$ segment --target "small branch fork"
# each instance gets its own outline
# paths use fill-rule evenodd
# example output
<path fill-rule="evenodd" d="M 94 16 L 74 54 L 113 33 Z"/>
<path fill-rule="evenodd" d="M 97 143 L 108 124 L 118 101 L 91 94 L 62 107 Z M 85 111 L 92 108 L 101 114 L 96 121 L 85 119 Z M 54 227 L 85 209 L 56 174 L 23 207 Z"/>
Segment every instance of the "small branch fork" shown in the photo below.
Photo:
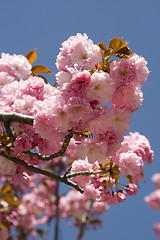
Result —
<path fill-rule="evenodd" d="M 10 128 L 10 123 L 11 121 L 15 121 L 31 125 L 33 125 L 34 121 L 34 117 L 17 113 L 6 113 L 0 112 L 0 122 L 3 122 L 8 136 L 9 136 L 12 141 L 16 140 L 15 139 Z M 26 154 L 32 157 L 35 157 L 39 159 L 44 161 L 48 161 L 63 155 L 65 152 L 73 135 L 73 130 L 70 130 L 67 136 L 66 136 L 62 146 L 59 152 L 55 153 L 56 154 L 46 155 L 48 156 L 41 155 L 37 153 L 33 153 L 29 151 L 23 152 Z"/>
<path fill-rule="evenodd" d="M 50 178 L 64 183 L 74 188 L 80 192 L 81 193 L 85 192 L 84 191 L 82 188 L 75 183 L 70 180 L 69 178 L 70 178 L 82 175 L 85 176 L 100 174 L 108 173 L 107 172 L 107 170 L 89 171 L 82 171 L 69 174 L 65 174 L 60 176 L 45 170 L 38 168 L 34 166 L 30 165 L 22 160 L 16 157 L 13 157 L 9 156 L 2 151 L 0 151 L 0 156 L 2 156 L 7 159 L 17 164 L 19 164 L 32 171 L 35 173 L 37 173 L 50 177 Z"/>
<path fill-rule="evenodd" d="M 84 191 L 80 186 L 69 179 L 78 176 L 83 175 L 87 176 L 91 175 L 102 174 L 107 173 L 107 170 L 89 171 L 82 171 L 74 173 L 69 173 L 71 169 L 71 165 L 64 174 L 65 175 L 58 175 L 31 165 L 20 159 L 18 157 L 12 156 L 7 155 L 4 151 L 0 151 L 0 156 L 1 156 L 17 164 L 19 164 L 32 171 L 35 173 L 37 173 L 50 177 L 50 178 L 64 183 L 68 185 L 69 185 L 77 190 L 81 193 L 85 192 Z M 10 128 L 10 122 L 15 121 L 31 125 L 33 125 L 34 119 L 34 117 L 17 113 L 6 113 L 0 112 L 0 122 L 3 122 L 7 134 L 13 142 L 15 138 Z M 25 153 L 31 157 L 35 157 L 41 160 L 48 161 L 63 155 L 65 152 L 73 135 L 73 130 L 69 130 L 69 132 L 65 139 L 61 148 L 60 151 L 54 154 L 48 155 L 47 156 L 38 154 L 39 153 L 25 152 Z"/>
<path fill-rule="evenodd" d="M 25 168 L 30 170 L 34 172 L 34 173 L 38 173 L 49 177 L 52 179 L 57 180 L 66 184 L 69 185 L 77 190 L 82 193 L 85 191 L 75 183 L 70 180 L 71 179 L 66 178 L 66 176 L 59 176 L 55 174 L 48 171 L 43 170 L 34 166 L 28 164 L 22 160 L 18 158 L 9 156 L 2 151 L 0 151 L 0 156 L 2 156 L 13 162 L 21 165 L 25 167 Z"/>

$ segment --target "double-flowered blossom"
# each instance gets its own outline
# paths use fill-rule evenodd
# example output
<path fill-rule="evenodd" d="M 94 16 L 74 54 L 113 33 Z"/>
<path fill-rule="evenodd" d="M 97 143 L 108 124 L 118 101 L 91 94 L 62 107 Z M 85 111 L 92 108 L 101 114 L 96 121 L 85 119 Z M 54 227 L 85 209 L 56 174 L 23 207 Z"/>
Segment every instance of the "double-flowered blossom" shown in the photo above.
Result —
<path fill-rule="evenodd" d="M 6 66 L 10 73 L 10 75 L 12 75 L 16 78 L 20 80 L 21 79 L 27 79 L 29 76 L 31 72 L 31 65 L 28 61 L 27 58 L 22 55 L 15 55 L 17 54 L 11 55 L 3 53 L 2 53 L 1 58 L 0 65 Z"/>
<path fill-rule="evenodd" d="M 83 35 L 79 33 L 75 36 L 72 36 L 66 41 L 62 44 L 61 52 L 58 55 L 56 64 L 59 71 L 66 71 L 66 67 L 73 67 L 74 69 L 74 64 L 77 64 L 79 68 L 86 68 L 90 70 L 91 70 L 95 67 L 95 63 L 96 64 L 102 60 L 102 55 L 100 49 L 97 45 L 93 44 L 92 40 L 88 39 L 88 36 L 85 34 Z"/>
<path fill-rule="evenodd" d="M 121 147 L 117 152 L 114 157 L 114 162 L 119 166 L 121 173 L 125 175 L 126 176 L 131 176 L 132 180 L 132 181 L 136 183 L 142 179 L 143 179 L 143 160 L 148 164 L 152 162 L 153 156 L 153 152 L 151 149 L 148 139 L 145 137 L 136 132 L 137 133 L 132 133 L 131 132 L 129 136 L 124 136 L 124 140 Z"/>

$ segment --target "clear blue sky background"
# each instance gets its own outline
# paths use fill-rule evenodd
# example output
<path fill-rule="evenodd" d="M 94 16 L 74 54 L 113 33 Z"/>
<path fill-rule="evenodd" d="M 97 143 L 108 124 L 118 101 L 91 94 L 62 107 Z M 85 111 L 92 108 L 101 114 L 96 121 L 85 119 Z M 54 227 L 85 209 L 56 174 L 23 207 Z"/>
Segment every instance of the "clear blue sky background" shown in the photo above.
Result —
<path fill-rule="evenodd" d="M 144 102 L 141 108 L 133 115 L 131 123 L 131 131 L 137 131 L 144 135 L 149 137 L 150 142 L 155 153 L 154 161 L 152 165 L 145 167 L 144 175 L 146 182 L 140 184 L 140 188 L 137 196 L 128 198 L 126 202 L 112 207 L 102 216 L 102 227 L 95 231 L 90 231 L 86 233 L 85 240 L 91 239 L 118 240 L 116 239 L 131 240 L 139 239 L 154 240 L 157 238 L 152 231 L 152 226 L 155 221 L 160 221 L 160 215 L 158 211 L 153 211 L 144 203 L 144 196 L 154 190 L 154 186 L 151 182 L 150 178 L 154 172 L 160 172 L 160 106 L 160 76 L 159 72 L 160 66 L 160 0 L 97 0 L 80 0 L 55 0 L 1 0 L 0 15 L 0 52 L 24 54 L 37 47 L 38 59 L 36 63 L 45 65 L 55 72 L 57 71 L 55 65 L 56 57 L 59 51 L 60 45 L 64 40 L 78 32 L 87 34 L 95 43 L 102 42 L 108 44 L 110 39 L 114 37 L 124 37 L 123 39 L 130 42 L 129 47 L 136 53 L 145 57 L 148 62 L 148 67 L 151 72 L 150 77 L 143 87 L 144 97 Z M 62 220 L 60 240 L 72 239 L 76 239 L 76 230 L 72 228 L 68 227 L 66 223 Z M 50 78 L 51 82 L 55 79 Z M 54 238 L 50 237 L 49 240 Z"/>

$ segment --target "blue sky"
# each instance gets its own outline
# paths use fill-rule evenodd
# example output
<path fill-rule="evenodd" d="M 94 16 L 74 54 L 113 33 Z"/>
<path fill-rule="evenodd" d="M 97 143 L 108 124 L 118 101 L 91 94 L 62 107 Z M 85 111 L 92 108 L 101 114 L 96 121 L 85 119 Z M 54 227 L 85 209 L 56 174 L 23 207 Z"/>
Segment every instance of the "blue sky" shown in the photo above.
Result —
<path fill-rule="evenodd" d="M 104 0 L 95 1 L 83 0 L 79 1 L 75 0 L 29 0 L 25 1 L 15 0 L 5 0 L 1 1 L 0 18 L 0 52 L 4 52 L 12 54 L 25 54 L 30 50 L 37 48 L 38 57 L 37 64 L 43 64 L 55 72 L 57 71 L 55 65 L 56 57 L 62 42 L 72 35 L 74 35 L 78 32 L 87 34 L 95 43 L 102 42 L 108 44 L 111 38 L 118 37 L 122 37 L 129 42 L 129 47 L 138 54 L 143 56 L 148 62 L 148 66 L 150 71 L 150 76 L 145 84 L 143 88 L 144 98 L 144 102 L 141 108 L 132 116 L 131 127 L 130 131 L 137 131 L 144 135 L 149 137 L 152 148 L 155 152 L 154 161 L 152 165 L 145 167 L 144 174 L 146 182 L 140 184 L 140 188 L 137 196 L 128 198 L 126 202 L 110 208 L 111 209 L 102 216 L 102 227 L 95 231 L 90 231 L 86 233 L 85 240 L 88 239 L 96 240 L 100 238 L 107 240 L 117 240 L 117 238 L 125 240 L 145 239 L 150 240 L 155 240 L 156 237 L 152 231 L 153 222 L 160 221 L 160 215 L 158 211 L 153 211 L 144 203 L 144 196 L 154 190 L 154 186 L 151 182 L 150 178 L 154 172 L 160 172 L 160 141 L 159 137 L 160 133 L 160 112 L 159 108 L 160 100 L 160 78 L 159 74 L 160 42 L 160 0 L 116 0 L 112 1 Z M 60 239 L 64 240 L 69 239 L 76 239 L 76 230 L 72 228 L 68 227 L 66 223 L 62 220 Z M 50 77 L 51 84 L 54 80 L 54 77 Z M 49 240 L 54 238 L 50 237 Z"/>

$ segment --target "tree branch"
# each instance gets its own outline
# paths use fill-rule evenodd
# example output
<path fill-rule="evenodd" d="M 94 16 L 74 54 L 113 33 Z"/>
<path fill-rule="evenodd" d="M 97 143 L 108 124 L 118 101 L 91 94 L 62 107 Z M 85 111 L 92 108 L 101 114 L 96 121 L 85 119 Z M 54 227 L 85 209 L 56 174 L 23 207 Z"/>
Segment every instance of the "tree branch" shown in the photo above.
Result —
<path fill-rule="evenodd" d="M 14 137 L 12 132 L 10 128 L 10 122 L 5 122 L 4 125 L 6 132 L 11 141 L 14 142 L 15 141 L 15 137 Z"/>
<path fill-rule="evenodd" d="M 54 240 L 58 240 L 59 230 L 59 199 L 60 201 L 59 192 L 59 181 L 57 181 L 55 196 L 56 196 L 56 200 L 55 203 L 56 207 L 55 222 L 55 229 Z M 63 164 L 60 164 L 60 166 L 57 172 L 58 174 L 59 176 L 61 172 L 61 165 Z"/>
<path fill-rule="evenodd" d="M 108 170 L 106 169 L 100 169 L 102 170 L 92 171 L 82 171 L 76 172 L 69 174 L 65 175 L 66 178 L 71 178 L 76 177 L 81 175 L 86 176 L 94 175 L 99 174 L 103 174 L 108 173 Z"/>
<path fill-rule="evenodd" d="M 82 193 L 85 191 L 75 183 L 70 180 L 71 179 L 66 178 L 66 176 L 59 176 L 55 174 L 48 171 L 43 170 L 41 169 L 28 164 L 22 160 L 18 158 L 9 156 L 2 151 L 0 151 L 0 156 L 2 156 L 11 161 L 17 164 L 19 164 L 25 167 L 25 168 L 30 170 L 34 172 L 34 173 L 38 173 L 49 177 L 52 179 L 54 179 L 62 182 L 74 188 L 80 192 L 81 193 Z"/>
<path fill-rule="evenodd" d="M 31 125 L 33 125 L 34 119 L 34 117 L 30 116 L 17 113 L 8 113 L 0 112 L 0 122 L 4 122 L 4 123 L 8 122 L 15 121 Z"/>

